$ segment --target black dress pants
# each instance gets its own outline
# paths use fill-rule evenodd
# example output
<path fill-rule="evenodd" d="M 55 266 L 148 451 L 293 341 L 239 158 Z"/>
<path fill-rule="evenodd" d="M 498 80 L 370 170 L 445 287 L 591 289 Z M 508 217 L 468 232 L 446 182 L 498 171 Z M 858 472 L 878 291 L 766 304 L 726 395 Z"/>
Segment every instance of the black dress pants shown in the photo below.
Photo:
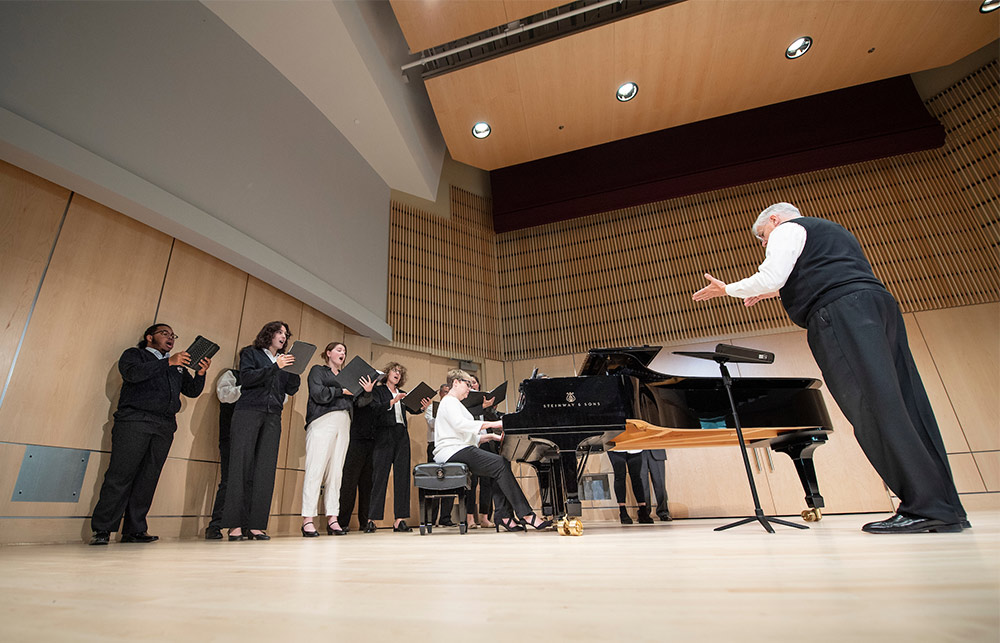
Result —
<path fill-rule="evenodd" d="M 281 414 L 237 409 L 233 416 L 230 439 L 229 479 L 222 519 L 222 525 L 229 528 L 244 528 L 262 530 L 267 528 L 274 485 L 281 428 Z"/>
<path fill-rule="evenodd" d="M 391 427 L 377 427 L 373 457 L 373 478 L 371 496 L 371 504 L 368 516 L 368 520 L 381 520 L 384 515 L 384 508 L 390 470 L 392 469 L 394 498 L 394 515 L 396 519 L 408 518 L 410 514 L 410 448 L 408 432 L 404 425 L 397 424 Z"/>
<path fill-rule="evenodd" d="M 338 522 L 342 528 L 348 528 L 354 509 L 356 496 L 358 505 L 358 521 L 360 526 L 364 528 L 369 512 L 372 485 L 373 459 L 375 440 L 367 438 L 352 436 L 349 443 L 344 466 L 340 495 Z"/>
<path fill-rule="evenodd" d="M 656 513 L 659 518 L 664 519 L 669 517 L 668 497 L 665 485 L 665 453 L 661 450 L 654 456 L 654 450 L 645 450 L 641 453 L 643 460 L 643 473 L 641 477 L 643 485 L 644 494 L 651 505 L 655 494 L 656 504 Z M 652 480 L 652 484 L 650 488 L 650 480 Z"/>
<path fill-rule="evenodd" d="M 481 478 L 487 478 L 493 481 L 493 490 L 494 520 L 504 520 L 510 518 L 519 518 L 532 513 L 531 507 L 511 471 L 510 463 L 501 456 L 469 445 L 448 458 L 448 462 L 460 462 L 467 465 L 471 473 Z"/>
<path fill-rule="evenodd" d="M 649 504 L 642 482 L 642 478 L 644 474 L 642 454 L 608 451 L 608 455 L 614 471 L 614 490 L 616 499 L 619 504 L 627 504 L 626 486 L 626 470 L 630 480 L 633 493 L 638 504 Z"/>
<path fill-rule="evenodd" d="M 470 489 L 466 495 L 466 513 L 475 515 L 477 513 L 476 498 L 476 490 L 478 485 L 478 513 L 483 514 L 488 517 L 492 514 L 493 501 L 494 482 L 492 478 L 473 475 Z M 497 442 L 491 441 L 480 444 L 478 448 L 494 454 L 498 454 L 498 449 Z"/>
<path fill-rule="evenodd" d="M 445 522 L 450 521 L 454 502 L 453 498 L 449 496 L 441 498 L 430 498 L 426 500 L 428 504 L 429 520 L 431 524 L 437 525 L 439 521 Z M 430 442 L 427 446 L 427 462 L 433 462 L 434 443 Z"/>
<path fill-rule="evenodd" d="M 215 499 L 209 528 L 222 528 L 222 518 L 228 485 L 229 465 L 231 445 L 230 437 L 233 409 L 221 408 L 220 413 L 219 436 L 220 478 Z M 222 406 L 233 406 L 224 404 Z"/>
<path fill-rule="evenodd" d="M 966 518 L 952 476 L 945 447 L 928 398 L 909 349 L 904 322 L 896 302 L 888 292 L 877 290 L 861 290 L 846 295 L 815 311 L 808 320 L 808 342 L 830 392 L 853 427 L 860 446 L 885 483 L 900 498 L 899 513 L 955 523 Z"/>
<path fill-rule="evenodd" d="M 112 447 L 110 464 L 103 481 L 97 504 L 94 509 L 91 524 L 94 531 L 116 532 L 121 524 L 123 534 L 135 534 L 148 531 L 146 519 L 160 475 L 171 445 L 175 428 L 173 425 L 141 422 L 115 421 L 112 430 Z"/>

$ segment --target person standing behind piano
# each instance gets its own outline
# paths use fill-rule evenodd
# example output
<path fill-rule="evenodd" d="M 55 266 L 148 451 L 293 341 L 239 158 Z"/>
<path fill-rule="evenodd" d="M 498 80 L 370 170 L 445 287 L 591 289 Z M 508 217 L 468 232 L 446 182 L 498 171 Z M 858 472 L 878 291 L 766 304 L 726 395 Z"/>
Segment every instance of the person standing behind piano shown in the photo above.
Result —
<path fill-rule="evenodd" d="M 284 322 L 276 321 L 266 324 L 260 331 L 252 344 L 240 350 L 240 371 L 241 393 L 233 415 L 231 433 L 230 472 L 222 526 L 229 527 L 229 541 L 271 539 L 266 533 L 274 484 L 281 428 L 281 413 L 287 397 L 296 393 L 300 386 L 300 376 L 284 370 L 294 362 L 294 356 L 284 354 L 291 335 L 290 329 Z"/>
<path fill-rule="evenodd" d="M 429 524 L 445 527 L 452 527 L 456 526 L 451 517 L 453 499 L 450 495 L 442 498 L 429 498 Z M 435 423 L 434 408 L 431 404 L 425 409 L 424 418 L 428 426 L 427 443 L 427 462 L 433 461 L 434 441 L 434 429 Z M 439 397 L 443 400 L 449 389 L 447 385 L 443 384 L 438 389 Z"/>
<path fill-rule="evenodd" d="M 671 521 L 668 505 L 668 498 L 665 483 L 665 473 L 666 451 L 662 449 L 648 449 L 642 451 L 643 463 L 643 470 L 641 477 L 646 499 L 651 506 L 655 494 L 657 517 L 662 521 Z"/>
<path fill-rule="evenodd" d="M 628 525 L 634 523 L 627 511 L 626 478 L 626 471 L 630 480 L 633 493 L 638 505 L 638 523 L 643 524 L 649 524 L 653 523 L 647 501 L 647 494 L 643 482 L 643 477 L 646 473 L 644 469 L 642 451 L 638 450 L 623 451 L 607 451 L 614 473 L 614 490 L 619 509 L 621 524 Z"/>
<path fill-rule="evenodd" d="M 471 390 L 472 377 L 467 373 L 458 369 L 449 371 L 447 378 L 449 392 L 440 403 L 435 423 L 435 442 L 434 461 L 438 463 L 455 462 L 464 463 L 474 475 L 491 478 L 494 482 L 493 501 L 495 509 L 494 518 L 498 531 L 501 526 L 508 531 L 523 531 L 527 525 L 541 531 L 551 526 L 552 520 L 543 520 L 535 515 L 512 473 L 510 465 L 503 457 L 478 448 L 479 443 L 488 440 L 500 441 L 503 436 L 489 433 L 487 429 L 502 429 L 502 421 L 476 421 L 462 402 Z"/>
<path fill-rule="evenodd" d="M 217 396 L 220 402 L 219 431 L 220 478 L 213 508 L 211 521 L 205 531 L 205 540 L 219 540 L 223 538 L 221 531 L 223 513 L 228 482 L 229 469 L 231 425 L 236 403 L 240 397 L 239 374 L 238 369 L 227 369 L 218 380 L 216 388 Z"/>
<path fill-rule="evenodd" d="M 777 203 L 762 211 L 751 229 L 765 250 L 765 259 L 753 276 L 729 285 L 706 273 L 709 284 L 692 295 L 696 302 L 726 295 L 741 298 L 748 307 L 764 299 L 779 296 L 792 322 L 808 330 L 808 343 L 829 390 L 854 429 L 857 440 L 874 468 L 901 501 L 895 514 L 888 519 L 865 524 L 861 529 L 869 533 L 955 532 L 971 527 L 957 492 L 938 425 L 908 345 L 905 326 L 897 303 L 873 271 L 856 238 L 842 226 L 821 218 L 805 217 L 790 203 Z"/>
<path fill-rule="evenodd" d="M 478 506 L 479 524 L 485 528 L 491 528 L 495 526 L 489 519 L 492 509 L 493 480 L 488 477 L 473 476 L 472 486 L 467 496 L 467 519 L 469 527 L 474 527 L 476 518 L 476 509 L 475 498 L 477 484 L 479 488 L 478 499 Z M 482 413 L 478 415 L 474 415 L 474 419 L 481 421 L 486 420 L 494 421 L 499 419 L 494 410 L 495 398 L 485 398 L 481 407 Z M 488 440 L 480 443 L 479 448 L 499 455 L 499 442 L 495 440 Z M 475 374 L 470 374 L 472 390 L 479 392 L 481 385 L 478 378 Z"/>

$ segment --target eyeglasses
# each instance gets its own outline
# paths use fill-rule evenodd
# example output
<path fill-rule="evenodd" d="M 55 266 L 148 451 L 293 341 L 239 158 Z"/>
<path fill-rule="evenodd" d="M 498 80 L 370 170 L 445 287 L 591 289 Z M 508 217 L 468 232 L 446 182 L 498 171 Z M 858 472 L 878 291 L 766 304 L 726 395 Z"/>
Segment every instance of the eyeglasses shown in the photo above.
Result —
<path fill-rule="evenodd" d="M 472 386 L 474 382 L 472 380 L 466 379 L 462 379 L 458 381 L 464 382 L 467 385 L 471 387 Z"/>
<path fill-rule="evenodd" d="M 163 335 L 169 338 L 174 340 L 179 339 L 178 335 L 172 333 L 172 331 L 167 330 L 163 329 L 155 332 L 154 334 L 158 334 Z"/>

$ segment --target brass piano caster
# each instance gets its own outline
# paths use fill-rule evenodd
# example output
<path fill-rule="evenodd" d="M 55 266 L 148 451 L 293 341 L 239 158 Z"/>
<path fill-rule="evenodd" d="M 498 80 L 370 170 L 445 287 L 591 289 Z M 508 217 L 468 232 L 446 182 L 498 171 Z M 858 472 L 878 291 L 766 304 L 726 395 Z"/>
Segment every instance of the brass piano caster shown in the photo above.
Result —
<path fill-rule="evenodd" d="M 812 509 L 805 510 L 801 512 L 802 518 L 807 522 L 819 522 L 822 518 L 822 512 L 820 508 L 814 508 Z"/>
<path fill-rule="evenodd" d="M 577 518 L 564 518 L 557 521 L 556 527 L 559 534 L 565 536 L 581 536 L 583 533 L 583 523 Z"/>

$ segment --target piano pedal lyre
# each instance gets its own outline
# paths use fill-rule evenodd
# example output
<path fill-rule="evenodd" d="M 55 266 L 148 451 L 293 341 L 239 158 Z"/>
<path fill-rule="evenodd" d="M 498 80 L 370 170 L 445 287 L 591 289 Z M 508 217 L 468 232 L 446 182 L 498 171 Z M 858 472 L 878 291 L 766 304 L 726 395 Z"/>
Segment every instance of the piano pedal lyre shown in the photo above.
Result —
<path fill-rule="evenodd" d="M 563 517 L 556 522 L 556 527 L 559 534 L 563 536 L 581 536 L 583 533 L 583 526 L 582 521 L 578 518 Z"/>
<path fill-rule="evenodd" d="M 801 517 L 807 522 L 819 522 L 822 518 L 822 512 L 820 508 L 813 508 L 801 512 Z"/>

